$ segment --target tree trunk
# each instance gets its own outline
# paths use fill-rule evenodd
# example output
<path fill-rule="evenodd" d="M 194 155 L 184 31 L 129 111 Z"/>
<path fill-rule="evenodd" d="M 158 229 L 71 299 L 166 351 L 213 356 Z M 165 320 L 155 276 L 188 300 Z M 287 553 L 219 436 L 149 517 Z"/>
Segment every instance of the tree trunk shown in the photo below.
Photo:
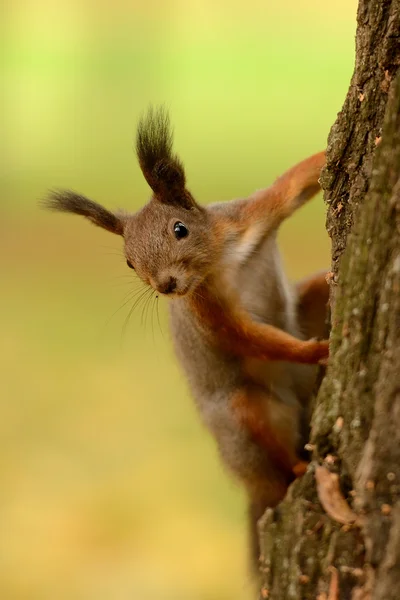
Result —
<path fill-rule="evenodd" d="M 276 600 L 370 600 L 400 599 L 400 70 L 400 0 L 360 0 L 356 45 L 356 64 L 348 95 L 329 136 L 326 167 L 321 179 L 328 208 L 327 228 L 332 240 L 331 306 L 332 310 L 331 359 L 317 397 L 312 423 L 311 443 L 313 459 L 306 475 L 292 485 L 284 501 L 275 510 L 268 509 L 260 522 L 262 587 L 261 597 Z"/>

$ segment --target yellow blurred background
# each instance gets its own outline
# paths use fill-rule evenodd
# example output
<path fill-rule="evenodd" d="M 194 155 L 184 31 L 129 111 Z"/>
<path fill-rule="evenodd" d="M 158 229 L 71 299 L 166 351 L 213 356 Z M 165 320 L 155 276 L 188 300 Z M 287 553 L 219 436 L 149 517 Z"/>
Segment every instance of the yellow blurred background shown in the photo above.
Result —
<path fill-rule="evenodd" d="M 0 399 L 0 600 L 243 600 L 252 597 L 247 568 L 245 503 L 241 491 L 222 469 L 212 440 L 202 427 L 172 353 L 163 301 L 159 302 L 160 326 L 154 307 L 135 309 L 127 326 L 123 326 L 131 306 L 129 302 L 115 313 L 134 283 L 121 254 L 121 241 L 77 218 L 44 213 L 36 202 L 53 186 L 78 190 L 111 208 L 138 209 L 150 196 L 132 150 L 137 119 L 150 102 L 167 104 L 175 130 L 175 148 L 185 162 L 189 186 L 198 201 L 205 203 L 245 195 L 267 184 L 295 162 L 324 147 L 329 130 L 344 99 L 353 69 L 356 0 L 337 0 L 328 4 L 313 0 L 229 0 L 150 0 L 146 2 L 54 0 L 14 0 L 2 3 L 2 129 L 0 249 L 1 278 Z M 329 265 L 329 241 L 324 227 L 325 209 L 320 196 L 284 226 L 280 241 L 289 274 L 296 278 Z"/>

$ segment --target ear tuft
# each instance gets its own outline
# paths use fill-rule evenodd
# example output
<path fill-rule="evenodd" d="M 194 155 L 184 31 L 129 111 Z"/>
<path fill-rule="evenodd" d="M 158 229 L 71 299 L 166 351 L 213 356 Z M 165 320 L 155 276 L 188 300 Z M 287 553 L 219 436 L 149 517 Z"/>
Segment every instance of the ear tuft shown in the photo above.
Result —
<path fill-rule="evenodd" d="M 57 190 L 51 192 L 49 196 L 42 202 L 42 206 L 47 209 L 56 211 L 74 213 L 85 217 L 94 224 L 118 235 L 123 235 L 123 220 L 113 213 L 107 210 L 95 202 L 81 195 L 69 190 Z"/>
<path fill-rule="evenodd" d="M 157 197 L 161 202 L 179 205 L 185 208 L 190 208 L 195 204 L 193 198 L 185 188 L 185 174 L 183 165 L 179 158 L 172 152 L 173 138 L 168 114 L 164 107 L 154 108 L 150 107 L 146 115 L 139 121 L 136 140 L 136 149 L 140 166 L 146 180 Z"/>

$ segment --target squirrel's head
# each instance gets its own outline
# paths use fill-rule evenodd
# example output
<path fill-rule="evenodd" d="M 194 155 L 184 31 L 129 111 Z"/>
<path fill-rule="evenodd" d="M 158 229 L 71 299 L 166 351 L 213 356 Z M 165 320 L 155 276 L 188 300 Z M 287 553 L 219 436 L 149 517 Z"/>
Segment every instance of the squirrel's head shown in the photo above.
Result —
<path fill-rule="evenodd" d="M 211 271 L 212 258 L 215 254 L 211 219 L 207 210 L 197 204 L 186 187 L 184 168 L 178 157 L 172 153 L 172 134 L 170 128 L 168 114 L 161 108 L 156 111 L 150 108 L 146 116 L 140 121 L 137 132 L 137 154 L 140 166 L 145 177 L 153 192 L 151 199 L 141 210 L 134 214 L 112 213 L 93 201 L 71 191 L 55 191 L 44 203 L 49 209 L 79 214 L 89 219 L 92 223 L 124 238 L 127 265 L 135 270 L 138 276 L 146 283 L 162 294 L 175 295 L 183 295 L 195 289 Z"/>

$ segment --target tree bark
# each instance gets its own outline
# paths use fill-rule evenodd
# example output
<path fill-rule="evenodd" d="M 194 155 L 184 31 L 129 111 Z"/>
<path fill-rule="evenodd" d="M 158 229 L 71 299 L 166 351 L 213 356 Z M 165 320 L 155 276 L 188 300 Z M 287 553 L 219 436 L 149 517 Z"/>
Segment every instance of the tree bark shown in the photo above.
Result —
<path fill-rule="evenodd" d="M 360 0 L 356 44 L 356 64 L 348 95 L 328 138 L 327 165 L 321 179 L 328 208 L 327 227 L 332 239 L 331 299 L 332 311 L 331 356 L 328 369 L 317 396 L 312 423 L 311 445 L 313 449 L 313 459 L 306 475 L 291 486 L 285 499 L 276 509 L 268 509 L 260 522 L 262 587 L 261 598 L 293 600 L 384 600 L 400 598 L 400 69 L 400 0 Z"/>

